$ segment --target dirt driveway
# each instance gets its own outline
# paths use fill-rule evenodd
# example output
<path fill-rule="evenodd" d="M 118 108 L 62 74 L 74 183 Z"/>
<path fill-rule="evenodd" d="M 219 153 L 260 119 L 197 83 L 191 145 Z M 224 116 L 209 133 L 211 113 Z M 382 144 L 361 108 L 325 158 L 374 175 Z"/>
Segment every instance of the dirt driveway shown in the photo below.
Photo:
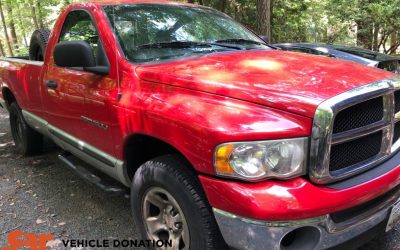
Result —
<path fill-rule="evenodd" d="M 64 249 L 61 239 L 140 239 L 131 218 L 129 200 L 123 197 L 117 197 L 111 196 L 83 181 L 60 163 L 57 159 L 57 148 L 49 143 L 45 154 L 39 156 L 26 158 L 21 157 L 15 153 L 9 129 L 7 113 L 0 109 L 0 248 L 5 244 L 8 231 L 16 229 L 31 233 L 52 233 L 55 239 L 51 243 L 49 248 L 56 249 Z M 393 249 L 400 250 L 400 225 L 389 234 L 380 235 L 362 249 Z"/>

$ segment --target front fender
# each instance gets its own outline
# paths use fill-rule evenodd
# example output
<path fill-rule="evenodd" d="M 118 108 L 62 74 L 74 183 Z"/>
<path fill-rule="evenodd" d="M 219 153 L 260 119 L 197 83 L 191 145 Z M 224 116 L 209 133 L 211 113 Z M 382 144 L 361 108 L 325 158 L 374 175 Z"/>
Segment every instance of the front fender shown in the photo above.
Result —
<path fill-rule="evenodd" d="M 124 139 L 128 136 L 137 133 L 148 135 L 168 143 L 183 154 L 200 173 L 214 174 L 213 157 L 215 147 L 221 143 L 237 141 L 247 141 L 302 137 L 307 137 L 311 134 L 312 120 L 308 118 L 283 111 L 230 98 L 216 95 L 167 85 L 147 82 L 142 82 L 140 92 L 132 90 L 123 94 L 118 111 L 118 121 L 121 135 Z"/>

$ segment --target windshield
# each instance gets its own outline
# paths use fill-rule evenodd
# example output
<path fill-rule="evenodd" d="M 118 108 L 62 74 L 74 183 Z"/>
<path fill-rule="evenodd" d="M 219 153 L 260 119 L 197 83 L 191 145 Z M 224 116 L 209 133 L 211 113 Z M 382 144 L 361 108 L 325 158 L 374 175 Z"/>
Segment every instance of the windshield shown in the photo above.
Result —
<path fill-rule="evenodd" d="M 158 4 L 128 4 L 126 5 L 113 5 L 105 6 L 104 10 L 111 24 L 115 29 L 116 35 L 127 59 L 134 62 L 145 62 L 162 60 L 185 56 L 193 56 L 205 53 L 211 53 L 230 50 L 255 49 L 265 49 L 269 48 L 261 39 L 226 15 L 217 11 L 208 8 L 185 6 Z"/>

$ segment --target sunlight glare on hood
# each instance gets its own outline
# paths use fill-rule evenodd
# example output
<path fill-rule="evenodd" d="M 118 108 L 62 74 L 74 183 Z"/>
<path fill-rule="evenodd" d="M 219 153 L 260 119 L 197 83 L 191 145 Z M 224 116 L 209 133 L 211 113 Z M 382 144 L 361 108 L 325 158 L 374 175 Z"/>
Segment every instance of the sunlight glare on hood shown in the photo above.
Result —
<path fill-rule="evenodd" d="M 283 64 L 279 62 L 265 59 L 257 59 L 255 60 L 243 60 L 245 61 L 241 62 L 241 66 L 247 68 L 253 68 L 263 70 L 268 70 L 273 71 L 280 70 L 283 68 Z"/>

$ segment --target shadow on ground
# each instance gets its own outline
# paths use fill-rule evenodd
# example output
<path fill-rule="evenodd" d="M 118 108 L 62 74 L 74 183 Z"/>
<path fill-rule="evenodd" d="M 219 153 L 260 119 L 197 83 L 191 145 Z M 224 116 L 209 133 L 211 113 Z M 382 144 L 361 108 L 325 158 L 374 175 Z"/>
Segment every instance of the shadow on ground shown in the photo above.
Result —
<path fill-rule="evenodd" d="M 7 117 L 4 112 L 0 110 L 0 247 L 5 245 L 7 231 L 17 228 L 25 232 L 34 233 L 52 233 L 55 238 L 52 249 L 64 249 L 59 239 L 141 239 L 136 233 L 131 215 L 129 200 L 121 196 L 115 197 L 108 194 L 83 181 L 60 163 L 57 159 L 58 148 L 49 142 L 46 143 L 46 149 L 43 155 L 31 157 L 21 157 L 16 154 L 9 130 Z"/>

